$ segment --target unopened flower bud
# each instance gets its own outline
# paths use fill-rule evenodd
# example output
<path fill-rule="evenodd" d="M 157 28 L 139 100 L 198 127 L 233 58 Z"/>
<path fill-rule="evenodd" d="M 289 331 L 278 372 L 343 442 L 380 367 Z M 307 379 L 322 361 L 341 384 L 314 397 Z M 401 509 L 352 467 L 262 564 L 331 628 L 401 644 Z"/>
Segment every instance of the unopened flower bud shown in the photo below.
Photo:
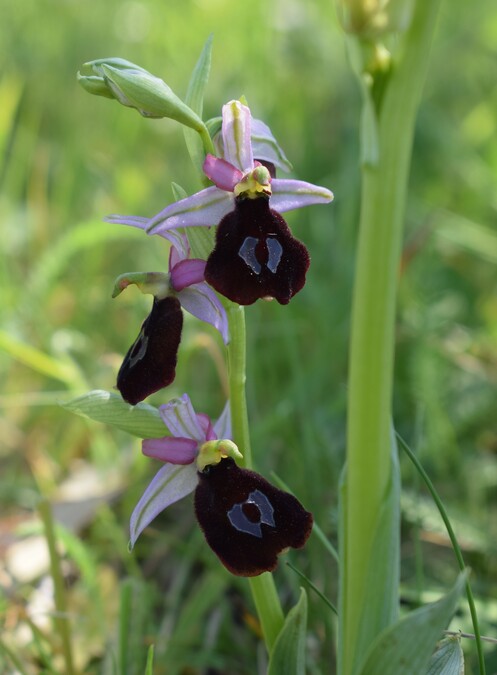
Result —
<path fill-rule="evenodd" d="M 123 105 L 134 108 L 145 117 L 174 119 L 184 125 L 199 131 L 203 128 L 203 123 L 196 113 L 179 98 L 164 81 L 140 67 L 125 60 L 116 58 L 108 58 L 89 62 L 83 65 L 91 67 L 96 76 L 85 76 L 78 73 L 78 79 L 82 86 L 90 93 L 116 99 Z"/>

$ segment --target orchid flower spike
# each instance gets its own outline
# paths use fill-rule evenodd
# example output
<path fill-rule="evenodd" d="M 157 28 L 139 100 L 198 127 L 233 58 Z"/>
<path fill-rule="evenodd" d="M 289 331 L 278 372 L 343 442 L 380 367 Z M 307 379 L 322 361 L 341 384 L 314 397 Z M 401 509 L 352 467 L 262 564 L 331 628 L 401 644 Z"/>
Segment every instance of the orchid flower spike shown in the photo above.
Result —
<path fill-rule="evenodd" d="M 160 408 L 161 417 L 171 436 L 143 441 L 142 450 L 148 456 L 166 462 L 149 484 L 134 510 L 131 518 L 130 529 L 132 547 L 146 526 L 163 510 L 194 491 L 195 514 L 208 544 L 230 572 L 240 576 L 254 576 L 276 568 L 278 554 L 289 547 L 300 548 L 305 544 L 312 528 L 312 515 L 304 509 L 295 497 L 276 488 L 257 473 L 239 467 L 235 461 L 243 458 L 235 444 L 230 440 L 231 433 L 228 403 L 215 425 L 205 414 L 196 414 L 188 396 L 184 394 L 180 399 L 176 399 Z"/>
<path fill-rule="evenodd" d="M 308 205 L 331 202 L 333 195 L 328 189 L 298 180 L 275 178 L 273 168 L 288 163 L 267 126 L 255 120 L 255 135 L 252 128 L 253 122 L 249 108 L 238 101 L 232 101 L 223 106 L 221 140 L 217 144 L 222 150 L 223 158 L 207 155 L 203 167 L 204 173 L 215 185 L 168 206 L 146 223 L 147 233 L 163 235 L 182 227 L 217 225 L 215 247 L 207 261 L 204 278 L 217 291 L 234 302 L 245 305 L 251 304 L 260 298 L 275 298 L 282 304 L 286 304 L 304 286 L 306 273 L 310 263 L 307 248 L 294 237 L 280 213 Z M 133 217 L 111 216 L 110 221 L 131 224 Z M 254 158 L 259 150 L 261 162 Z"/>
<path fill-rule="evenodd" d="M 228 323 L 225 310 L 216 294 L 204 281 L 205 261 L 188 258 L 189 249 L 184 235 L 179 247 L 175 245 L 177 241 L 171 246 L 169 260 L 169 274 L 154 272 L 121 275 L 116 281 L 113 297 L 132 284 L 136 285 L 145 293 L 151 293 L 154 298 L 151 312 L 142 325 L 140 333 L 126 354 L 117 377 L 117 387 L 124 399 L 129 403 L 134 405 L 156 391 L 171 384 L 174 379 L 183 322 L 182 308 L 198 318 L 213 325 L 221 334 L 225 343 L 228 343 Z"/>

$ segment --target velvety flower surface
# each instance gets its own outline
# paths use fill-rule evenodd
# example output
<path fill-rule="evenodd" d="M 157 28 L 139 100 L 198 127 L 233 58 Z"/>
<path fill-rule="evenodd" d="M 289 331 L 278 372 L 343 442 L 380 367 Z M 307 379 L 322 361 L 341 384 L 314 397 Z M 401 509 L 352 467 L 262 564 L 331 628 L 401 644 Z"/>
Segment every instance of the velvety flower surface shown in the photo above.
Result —
<path fill-rule="evenodd" d="M 195 491 L 195 512 L 207 542 L 230 572 L 240 576 L 255 576 L 267 571 L 272 571 L 277 565 L 278 554 L 289 547 L 300 548 L 304 546 L 312 529 L 313 519 L 312 514 L 306 511 L 295 497 L 278 489 L 255 472 L 238 467 L 233 459 L 227 458 L 201 472 L 199 483 Z"/>
<path fill-rule="evenodd" d="M 262 297 L 272 297 L 282 304 L 287 304 L 294 295 L 304 286 L 306 273 L 310 262 L 307 250 L 303 244 L 293 237 L 286 223 L 280 214 L 269 208 L 269 200 L 264 198 L 257 199 L 239 199 L 235 204 L 235 209 L 221 220 L 216 233 L 216 245 L 207 262 L 205 278 L 217 291 L 234 302 L 244 305 L 249 305 Z"/>
<path fill-rule="evenodd" d="M 153 393 L 171 384 L 175 377 L 175 370 L 183 323 L 182 307 L 198 318 L 213 325 L 221 334 L 225 343 L 228 343 L 228 323 L 226 313 L 216 294 L 204 281 L 206 263 L 202 260 L 188 258 L 189 250 L 186 243 L 179 248 L 172 244 L 170 251 L 169 264 L 169 275 L 158 273 L 122 275 L 116 285 L 115 296 L 133 282 L 145 292 L 151 292 L 154 296 L 152 311 L 143 324 L 137 338 L 126 355 L 117 376 L 117 387 L 124 399 L 129 403 L 134 405 Z M 142 281 L 132 280 L 138 276 Z"/>
<path fill-rule="evenodd" d="M 161 418 L 172 435 L 143 441 L 143 454 L 166 462 L 150 483 L 132 514 L 130 526 L 131 546 L 135 543 L 140 533 L 165 508 L 194 491 L 195 514 L 208 544 L 230 572 L 240 576 L 254 576 L 276 568 L 278 555 L 288 547 L 301 548 L 305 543 L 312 529 L 312 515 L 304 509 L 295 497 L 278 489 L 256 473 L 239 467 L 233 459 L 242 457 L 229 438 L 231 434 L 228 405 L 214 426 L 206 415 L 196 414 L 187 395 L 160 407 Z"/>
<path fill-rule="evenodd" d="M 133 406 L 151 394 L 167 386 L 174 380 L 178 348 L 180 343 L 183 321 L 183 317 L 179 300 L 174 297 L 166 297 L 160 300 L 154 297 L 152 311 L 142 325 L 139 335 L 128 351 L 121 366 L 117 378 L 117 387 L 124 400 Z"/>

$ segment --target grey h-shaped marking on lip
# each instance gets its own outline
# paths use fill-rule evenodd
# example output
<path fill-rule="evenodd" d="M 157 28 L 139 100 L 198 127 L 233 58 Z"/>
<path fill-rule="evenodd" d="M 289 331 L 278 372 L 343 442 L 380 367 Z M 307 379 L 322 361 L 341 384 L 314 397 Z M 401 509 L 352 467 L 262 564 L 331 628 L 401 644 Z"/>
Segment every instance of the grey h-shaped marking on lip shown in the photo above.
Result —
<path fill-rule="evenodd" d="M 262 533 L 261 524 L 263 523 L 271 527 L 275 527 L 274 515 L 274 509 L 266 495 L 259 490 L 254 490 L 248 496 L 246 500 L 233 506 L 227 513 L 230 522 L 236 530 L 262 538 Z M 243 511 L 244 504 L 255 504 L 258 508 L 260 517 L 259 522 L 252 522 Z"/>
<path fill-rule="evenodd" d="M 273 238 L 267 238 L 266 243 L 268 250 L 269 255 L 267 265 L 268 269 L 274 274 L 276 272 L 281 259 L 283 250 L 281 244 L 277 239 Z"/>
<path fill-rule="evenodd" d="M 256 237 L 246 237 L 238 252 L 238 254 L 251 269 L 256 274 L 260 274 L 262 267 L 256 255 L 256 247 L 259 241 Z M 265 238 L 268 252 L 268 257 L 267 266 L 270 272 L 276 273 L 279 264 L 282 256 L 283 250 L 279 241 L 275 238 Z"/>
<path fill-rule="evenodd" d="M 252 237 L 246 237 L 242 245 L 239 250 L 238 254 L 244 261 L 252 270 L 256 274 L 260 274 L 261 270 L 261 266 L 256 256 L 255 249 L 259 239 Z"/>

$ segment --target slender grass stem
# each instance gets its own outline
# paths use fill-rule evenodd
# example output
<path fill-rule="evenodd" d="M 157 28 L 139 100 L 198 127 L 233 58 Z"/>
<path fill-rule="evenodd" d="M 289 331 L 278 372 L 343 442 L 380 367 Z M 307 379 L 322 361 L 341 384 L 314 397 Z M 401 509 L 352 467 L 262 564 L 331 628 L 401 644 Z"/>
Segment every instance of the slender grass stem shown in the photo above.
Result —
<path fill-rule="evenodd" d="M 45 534 L 49 552 L 51 576 L 53 580 L 54 586 L 55 607 L 56 613 L 53 620 L 56 631 L 60 635 L 65 666 L 64 672 L 68 675 L 74 675 L 75 672 L 73 663 L 71 641 L 71 634 L 69 621 L 67 615 L 66 597 L 63 577 L 60 565 L 60 559 L 57 552 L 55 532 L 51 509 L 48 501 L 44 500 L 40 502 L 38 509 L 44 526 Z"/>
<path fill-rule="evenodd" d="M 396 433 L 397 438 L 406 454 L 414 465 L 416 470 L 423 480 L 433 499 L 438 509 L 444 523 L 456 557 L 460 571 L 464 571 L 466 568 L 461 550 L 449 518 L 442 501 L 439 496 L 431 480 L 415 454 L 400 435 Z M 482 638 L 475 604 L 469 580 L 468 578 L 466 581 L 466 594 L 474 631 L 474 638 L 476 642 L 478 657 L 480 675 L 485 675 L 486 672 L 483 651 Z"/>
<path fill-rule="evenodd" d="M 228 373 L 230 388 L 230 402 L 233 440 L 238 446 L 244 457 L 244 467 L 253 468 L 245 390 L 246 374 L 246 337 L 244 307 L 232 304 L 228 310 L 228 316 L 230 335 L 230 342 L 228 346 Z M 261 625 L 264 638 L 268 652 L 271 652 L 272 647 L 283 625 L 284 619 L 283 613 L 272 575 L 264 572 L 262 575 L 249 579 L 252 594 Z"/>

